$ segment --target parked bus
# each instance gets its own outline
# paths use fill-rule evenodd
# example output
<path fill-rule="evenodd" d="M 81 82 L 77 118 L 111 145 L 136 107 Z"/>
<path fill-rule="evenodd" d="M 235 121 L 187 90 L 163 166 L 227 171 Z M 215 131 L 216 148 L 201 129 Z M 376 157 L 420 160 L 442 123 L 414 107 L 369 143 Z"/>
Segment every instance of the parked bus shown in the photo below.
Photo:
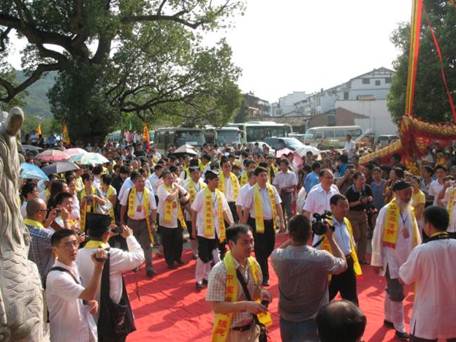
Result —
<path fill-rule="evenodd" d="M 205 142 L 204 130 L 199 128 L 191 128 L 178 127 L 174 128 L 158 128 L 155 133 L 155 137 L 154 141 L 160 153 L 166 153 L 169 147 L 172 146 L 179 147 L 185 144 L 192 145 L 192 146 L 201 147 Z"/>
<path fill-rule="evenodd" d="M 223 145 L 225 144 L 230 145 L 241 144 L 241 130 L 236 127 L 229 127 L 227 126 L 216 128 L 214 126 L 206 125 L 205 128 L 205 134 L 206 142 L 212 144 Z"/>
<path fill-rule="evenodd" d="M 241 132 L 241 142 L 246 143 L 260 141 L 264 141 L 265 138 L 274 136 L 281 137 L 285 137 L 292 132 L 291 126 L 287 124 L 283 124 L 270 121 L 249 121 L 251 122 L 239 123 L 229 123 L 228 126 L 234 127 L 238 127 Z"/>
<path fill-rule="evenodd" d="M 353 140 L 354 141 L 363 134 L 363 132 L 360 126 L 325 126 L 321 127 L 315 127 L 309 128 L 306 132 L 306 134 L 312 134 L 313 138 L 317 143 L 317 148 L 323 150 L 333 148 L 343 148 L 346 140 L 346 135 L 351 135 Z"/>

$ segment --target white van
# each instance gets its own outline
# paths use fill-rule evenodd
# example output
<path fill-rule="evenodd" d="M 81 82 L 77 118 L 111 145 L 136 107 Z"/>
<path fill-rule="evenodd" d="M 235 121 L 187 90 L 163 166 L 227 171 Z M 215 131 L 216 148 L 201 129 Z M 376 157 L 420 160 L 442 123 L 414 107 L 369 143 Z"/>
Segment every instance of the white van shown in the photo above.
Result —
<path fill-rule="evenodd" d="M 346 140 L 346 135 L 351 135 L 353 142 L 364 133 L 363 132 L 360 126 L 323 126 L 321 127 L 315 127 L 309 128 L 306 132 L 306 134 L 312 134 L 315 141 L 317 141 L 317 147 L 321 150 L 329 149 L 334 148 L 343 148 Z"/>

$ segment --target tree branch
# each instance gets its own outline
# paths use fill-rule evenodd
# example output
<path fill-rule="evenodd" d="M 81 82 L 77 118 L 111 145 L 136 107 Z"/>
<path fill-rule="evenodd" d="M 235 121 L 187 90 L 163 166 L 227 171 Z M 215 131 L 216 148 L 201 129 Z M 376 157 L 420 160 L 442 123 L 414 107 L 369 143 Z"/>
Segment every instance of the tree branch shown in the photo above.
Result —
<path fill-rule="evenodd" d="M 8 36 L 12 29 L 13 28 L 9 27 L 4 31 L 0 31 L 1 32 L 0 37 L 0 52 L 2 52 L 6 51 L 6 44 L 5 42 L 8 38 Z"/>
<path fill-rule="evenodd" d="M 0 97 L 0 101 L 7 103 L 13 99 L 16 95 L 40 79 L 42 74 L 49 71 L 60 70 L 62 66 L 58 63 L 53 64 L 40 64 L 29 77 L 20 84 L 18 86 L 14 86 L 11 82 L 7 81 L 6 79 L 0 78 L 0 85 L 7 91 L 7 95 L 1 98 Z"/>

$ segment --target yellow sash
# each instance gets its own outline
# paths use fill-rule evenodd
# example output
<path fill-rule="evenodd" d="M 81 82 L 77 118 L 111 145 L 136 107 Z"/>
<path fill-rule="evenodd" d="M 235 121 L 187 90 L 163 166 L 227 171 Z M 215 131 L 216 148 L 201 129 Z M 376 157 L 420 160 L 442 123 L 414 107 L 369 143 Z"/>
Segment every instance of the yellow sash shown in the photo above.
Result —
<path fill-rule="evenodd" d="M 142 204 L 143 210 L 144 208 L 146 224 L 150 240 L 153 245 L 154 239 L 151 228 L 150 219 L 150 193 L 148 189 L 144 187 L 143 193 Z M 136 208 L 137 210 L 136 203 L 137 198 L 136 193 L 136 189 L 134 186 L 130 191 L 128 198 L 128 212 L 127 214 L 129 218 L 134 219 Z"/>
<path fill-rule="evenodd" d="M 255 217 L 256 233 L 260 233 L 260 234 L 264 233 L 264 220 L 263 205 L 262 198 L 260 192 L 260 188 L 258 184 L 255 184 L 254 189 L 254 199 Z M 273 220 L 277 219 L 278 217 L 276 204 L 273 187 L 267 182 L 266 187 L 271 207 Z"/>
<path fill-rule="evenodd" d="M 452 215 L 454 206 L 456 199 L 456 187 L 454 187 L 449 190 L 449 197 L 447 205 L 447 209 L 450 219 L 450 226 L 452 223 Z"/>
<path fill-rule="evenodd" d="M 188 183 L 187 184 L 187 191 L 189 192 L 190 200 L 189 198 L 190 204 L 193 203 L 197 193 L 196 189 L 195 184 L 192 179 L 189 179 Z M 199 180 L 198 183 L 200 187 L 200 190 L 202 190 L 206 188 L 208 186 L 201 180 Z"/>
<path fill-rule="evenodd" d="M 238 295 L 239 287 L 236 272 L 236 268 L 235 263 L 230 251 L 228 251 L 223 260 L 226 270 L 225 302 L 234 302 L 238 301 Z M 227 340 L 231 327 L 233 317 L 233 313 L 226 314 L 215 314 L 214 327 L 212 333 L 212 342 L 223 342 Z M 260 284 L 260 268 L 255 258 L 249 256 L 248 260 L 250 271 L 253 277 L 254 282 L 258 287 Z"/>
<path fill-rule="evenodd" d="M 244 170 L 241 175 L 240 184 L 240 186 L 242 186 L 246 184 L 247 184 L 248 180 L 248 175 L 246 170 Z"/>
<path fill-rule="evenodd" d="M 233 190 L 233 196 L 235 201 L 236 201 L 238 196 L 240 187 L 239 182 L 235 174 L 231 172 L 230 175 L 230 179 Z M 218 188 L 221 192 L 225 193 L 225 177 L 223 173 L 221 173 L 220 176 L 219 184 Z"/>
<path fill-rule="evenodd" d="M 396 247 L 399 231 L 399 226 L 400 210 L 395 197 L 393 199 L 387 206 L 386 218 L 385 219 L 383 235 L 383 246 L 394 248 Z M 419 233 L 415 215 L 411 215 L 412 219 L 412 228 L 413 244 L 415 247 L 418 243 L 418 237 Z M 412 211 L 413 214 L 413 208 Z"/>
<path fill-rule="evenodd" d="M 35 228 L 41 229 L 44 228 L 43 224 L 41 222 L 28 218 L 27 218 L 23 221 L 25 225 L 31 226 Z"/>
<path fill-rule="evenodd" d="M 212 238 L 213 235 L 214 237 L 215 231 L 214 219 L 213 215 L 214 211 L 212 200 L 212 192 L 206 187 L 204 191 L 204 216 L 205 214 L 204 222 L 204 234 L 206 238 Z M 224 213 L 221 192 L 217 189 L 215 189 L 216 199 L 218 208 L 217 212 L 217 216 L 219 228 L 219 235 L 218 237 L 220 242 L 225 241 L 226 237 L 226 233 L 224 217 Z"/>
<path fill-rule="evenodd" d="M 102 249 L 106 249 L 110 247 L 110 245 L 109 244 L 102 241 L 94 240 L 90 240 L 85 244 L 84 248 L 89 249 L 97 249 L 101 248 Z"/>
<path fill-rule="evenodd" d="M 180 221 L 181 227 L 182 229 L 187 228 L 182 209 L 180 204 L 178 198 L 177 198 L 173 200 L 165 200 L 165 209 L 164 207 L 165 212 L 163 220 L 165 220 L 163 222 L 167 224 L 171 224 L 172 222 L 172 218 L 173 210 L 177 208 L 177 213 L 179 223 Z M 173 189 L 167 185 L 163 185 L 167 191 L 168 192 L 170 193 Z"/>
<path fill-rule="evenodd" d="M 81 205 L 80 212 L 80 227 L 81 231 L 85 232 L 86 230 L 86 221 L 87 213 L 90 213 L 94 211 L 95 207 L 93 202 L 89 205 L 86 200 L 82 206 Z M 87 193 L 85 187 L 84 187 L 80 193 L 80 199 L 82 202 L 82 199 L 88 195 L 91 195 L 96 194 L 96 188 L 92 185 L 90 193 Z"/>
<path fill-rule="evenodd" d="M 112 204 L 110 201 L 110 199 L 114 194 L 115 189 L 114 188 L 112 185 L 109 185 L 106 195 L 108 201 Z M 109 213 L 108 213 L 112 219 L 113 223 L 115 221 L 114 208 L 111 204 L 110 210 L 109 208 Z"/>
<path fill-rule="evenodd" d="M 357 256 L 355 243 L 353 235 L 353 230 L 350 221 L 346 218 L 344 218 L 344 223 L 349 233 L 350 239 L 350 244 L 351 252 L 350 254 L 353 261 L 353 267 L 355 275 L 359 276 L 362 275 L 362 270 Z M 322 249 L 327 251 L 333 254 L 332 251 L 330 244 L 327 238 L 325 237 L 322 244 Z"/>

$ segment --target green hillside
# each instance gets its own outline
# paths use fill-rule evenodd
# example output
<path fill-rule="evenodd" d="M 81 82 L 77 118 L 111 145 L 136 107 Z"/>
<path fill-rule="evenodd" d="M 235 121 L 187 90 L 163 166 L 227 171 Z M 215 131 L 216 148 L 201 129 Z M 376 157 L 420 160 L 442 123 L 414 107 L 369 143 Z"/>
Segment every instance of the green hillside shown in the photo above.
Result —
<path fill-rule="evenodd" d="M 50 88 L 54 85 L 55 81 L 56 74 L 57 73 L 53 72 L 48 73 L 42 78 L 27 89 L 27 95 L 25 99 L 25 104 L 24 109 L 25 113 L 34 116 L 43 117 L 47 117 L 52 115 L 49 101 L 47 95 Z M 23 81 L 26 77 L 22 71 L 16 71 L 16 77 L 19 82 Z"/>

